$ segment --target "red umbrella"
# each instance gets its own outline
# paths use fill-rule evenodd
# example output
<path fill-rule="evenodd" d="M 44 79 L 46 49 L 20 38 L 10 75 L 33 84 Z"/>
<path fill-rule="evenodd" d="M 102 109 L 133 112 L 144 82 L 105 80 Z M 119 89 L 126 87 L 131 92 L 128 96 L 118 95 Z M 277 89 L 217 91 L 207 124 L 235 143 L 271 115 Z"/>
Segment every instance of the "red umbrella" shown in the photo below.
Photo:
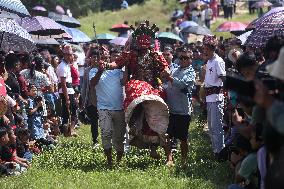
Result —
<path fill-rule="evenodd" d="M 216 30 L 218 32 L 225 32 L 238 31 L 242 31 L 246 29 L 247 26 L 248 25 L 240 22 L 224 22 L 224 23 L 218 26 Z"/>
<path fill-rule="evenodd" d="M 110 31 L 117 32 L 122 32 L 126 31 L 130 29 L 130 26 L 129 26 L 125 24 L 117 24 L 113 25 L 111 29 L 110 30 Z"/>

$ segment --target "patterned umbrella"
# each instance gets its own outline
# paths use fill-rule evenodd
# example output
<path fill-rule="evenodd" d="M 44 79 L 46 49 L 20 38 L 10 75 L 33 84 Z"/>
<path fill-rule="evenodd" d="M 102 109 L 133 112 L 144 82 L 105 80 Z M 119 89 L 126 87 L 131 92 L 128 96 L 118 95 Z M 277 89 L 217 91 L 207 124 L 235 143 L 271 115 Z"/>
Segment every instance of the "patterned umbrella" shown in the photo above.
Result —
<path fill-rule="evenodd" d="M 67 27 L 72 28 L 76 28 L 81 26 L 80 22 L 76 19 L 72 17 L 66 16 L 68 15 L 63 15 L 52 12 L 49 12 L 48 17 L 52 19 L 58 23 L 59 23 Z"/>
<path fill-rule="evenodd" d="M 127 42 L 128 38 L 121 37 L 117 37 L 114 39 L 109 41 L 109 43 L 121 46 L 125 46 L 126 42 Z"/>
<path fill-rule="evenodd" d="M 247 26 L 248 29 L 252 29 L 258 26 L 259 23 L 262 23 L 262 20 L 266 18 L 268 16 L 278 12 L 284 12 L 284 7 L 275 7 L 277 8 L 273 8 L 262 16 L 261 17 L 254 20 Z"/>
<path fill-rule="evenodd" d="M 30 16 L 30 15 L 28 11 L 25 6 L 24 6 L 20 0 L 0 0 L 0 9 L 6 10 L 6 11 L 14 13 L 22 17 L 29 16 Z"/>
<path fill-rule="evenodd" d="M 278 12 L 270 15 L 263 19 L 256 28 L 251 34 L 248 38 L 246 42 L 246 45 L 258 48 L 261 47 L 265 46 L 265 45 L 270 38 L 274 36 L 284 36 L 284 12 Z"/>
<path fill-rule="evenodd" d="M 211 31 L 206 27 L 200 26 L 192 26 L 194 27 L 189 27 L 182 30 L 181 32 L 184 33 L 189 33 L 199 35 L 213 35 Z"/>
<path fill-rule="evenodd" d="M 0 14 L 0 18 L 6 18 L 15 19 L 19 19 L 20 17 L 16 14 L 5 11 L 1 11 Z"/>
<path fill-rule="evenodd" d="M 225 22 L 223 23 L 217 27 L 216 31 L 219 32 L 224 32 L 239 31 L 244 31 L 246 29 L 247 25 L 240 22 Z"/>
<path fill-rule="evenodd" d="M 196 22 L 192 21 L 183 21 L 179 26 L 180 29 L 182 30 L 188 27 L 198 26 L 198 24 Z"/>
<path fill-rule="evenodd" d="M 75 28 L 70 28 L 63 26 L 62 27 L 65 31 L 65 32 L 69 34 L 72 38 L 73 39 L 69 40 L 69 42 L 78 43 L 83 43 L 90 42 L 91 40 L 86 34 L 79 30 Z"/>
<path fill-rule="evenodd" d="M 183 40 L 177 35 L 173 33 L 169 32 L 162 32 L 158 34 L 157 37 L 158 37 L 160 41 L 168 43 L 176 43 L 174 42 L 179 41 L 183 42 Z"/>
<path fill-rule="evenodd" d="M 13 50 L 11 51 L 30 52 L 35 49 L 34 43 L 29 33 L 24 29 L 16 22 L 12 19 L 0 18 L 0 31 L 1 41 L 0 46 L 1 50 L 8 51 Z"/>
<path fill-rule="evenodd" d="M 65 32 L 61 26 L 61 25 L 57 23 L 53 20 L 47 17 L 37 16 L 35 17 L 26 17 L 22 19 L 18 19 L 17 22 L 30 33 L 34 35 L 48 36 L 53 35 L 57 35 L 61 34 Z"/>
<path fill-rule="evenodd" d="M 272 6 L 273 4 L 265 0 L 260 0 L 262 1 L 259 1 L 253 4 L 252 7 L 255 8 L 259 8 Z"/>
<path fill-rule="evenodd" d="M 126 31 L 130 29 L 130 26 L 129 26 L 125 24 L 117 24 L 113 25 L 111 29 L 110 30 L 110 31 L 117 32 L 122 32 Z"/>

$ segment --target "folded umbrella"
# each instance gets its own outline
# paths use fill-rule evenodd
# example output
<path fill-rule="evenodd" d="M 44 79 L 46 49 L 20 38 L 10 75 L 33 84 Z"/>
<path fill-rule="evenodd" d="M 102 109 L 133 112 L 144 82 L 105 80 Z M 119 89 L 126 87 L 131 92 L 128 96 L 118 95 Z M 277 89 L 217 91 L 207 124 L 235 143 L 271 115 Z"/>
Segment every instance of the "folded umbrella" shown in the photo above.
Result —
<path fill-rule="evenodd" d="M 20 0 L 0 0 L 0 9 L 3 10 L 14 13 L 22 17 L 30 16 L 30 14 L 26 8 Z"/>
<path fill-rule="evenodd" d="M 216 31 L 219 32 L 224 32 L 239 31 L 244 31 L 246 29 L 247 25 L 248 24 L 244 24 L 240 22 L 225 22 L 223 23 L 217 27 Z"/>
<path fill-rule="evenodd" d="M 128 38 L 120 37 L 116 37 L 116 38 L 109 41 L 109 43 L 121 46 L 125 46 L 126 42 L 127 42 Z"/>
<path fill-rule="evenodd" d="M 53 35 L 59 35 L 64 33 L 65 32 L 61 26 L 53 20 L 47 17 L 37 16 L 35 17 L 26 17 L 22 19 L 18 19 L 17 22 L 30 33 L 34 35 L 48 36 Z"/>
<path fill-rule="evenodd" d="M 23 28 L 14 20 L 5 18 L 0 18 L 0 37 L 1 41 L 0 42 L 0 46 L 1 50 L 8 51 L 12 51 L 29 52 L 33 51 L 35 48 L 34 42 L 31 37 L 29 33 Z"/>
<path fill-rule="evenodd" d="M 76 28 L 81 26 L 81 23 L 76 19 L 72 17 L 70 17 L 66 15 L 58 14 L 53 12 L 49 12 L 48 17 L 52 19 L 58 23 L 59 23 L 67 27 L 72 28 Z"/>

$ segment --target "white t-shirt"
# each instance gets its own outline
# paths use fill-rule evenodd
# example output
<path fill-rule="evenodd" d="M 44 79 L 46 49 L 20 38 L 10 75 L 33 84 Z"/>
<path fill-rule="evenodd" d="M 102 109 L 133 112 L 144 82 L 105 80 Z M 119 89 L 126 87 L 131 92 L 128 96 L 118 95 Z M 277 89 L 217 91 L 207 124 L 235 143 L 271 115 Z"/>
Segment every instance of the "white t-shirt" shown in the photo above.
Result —
<path fill-rule="evenodd" d="M 62 77 L 66 78 L 66 83 L 72 83 L 71 70 L 69 63 L 68 65 L 63 59 L 62 61 L 58 66 L 56 71 L 58 78 L 59 83 L 61 83 L 61 79 Z M 72 88 L 67 88 L 67 93 L 70 94 L 74 94 L 75 92 L 73 88 L 71 87 Z M 59 93 L 63 93 L 62 90 L 62 88 L 60 88 L 59 91 Z"/>
<path fill-rule="evenodd" d="M 205 83 L 205 87 L 222 86 L 223 86 L 223 82 L 220 78 L 220 76 L 226 76 L 225 63 L 221 57 L 220 57 L 216 54 L 214 54 L 213 58 L 209 60 L 208 61 L 206 66 Z M 211 94 L 213 95 L 206 96 L 206 102 L 212 102 L 223 101 L 224 97 L 224 95 L 222 94 Z"/>
<path fill-rule="evenodd" d="M 84 52 L 80 53 L 78 52 L 74 53 L 78 56 L 78 58 L 76 62 L 77 65 L 80 66 L 84 66 L 85 64 L 85 59 L 86 57 Z M 85 67 L 80 67 L 78 68 L 80 76 L 80 77 L 84 76 L 84 73 Z"/>

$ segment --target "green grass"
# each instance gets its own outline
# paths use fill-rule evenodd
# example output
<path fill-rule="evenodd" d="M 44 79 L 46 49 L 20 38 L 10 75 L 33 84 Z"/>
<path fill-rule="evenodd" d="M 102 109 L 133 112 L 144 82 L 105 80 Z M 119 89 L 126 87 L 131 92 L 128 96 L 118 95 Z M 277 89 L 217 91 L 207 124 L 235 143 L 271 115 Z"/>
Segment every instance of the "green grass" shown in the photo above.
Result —
<path fill-rule="evenodd" d="M 90 130 L 89 126 L 84 126 L 79 129 L 79 138 L 62 138 L 57 148 L 53 151 L 47 151 L 36 157 L 33 162 L 32 166 L 27 173 L 17 177 L 10 177 L 0 178 L 0 188 L 43 188 L 105 188 L 172 188 L 215 189 L 225 188 L 230 181 L 230 172 L 226 163 L 218 163 L 213 160 L 208 136 L 202 130 L 204 122 L 196 119 L 191 123 L 190 130 L 190 156 L 187 167 L 183 169 L 180 167 L 178 155 L 174 156 L 177 162 L 175 167 L 169 168 L 164 164 L 165 157 L 158 161 L 149 158 L 149 152 L 146 150 L 140 150 L 133 148 L 124 158 L 121 166 L 109 170 L 105 165 L 105 160 L 102 149 L 92 150 L 91 145 Z M 159 153 L 162 154 L 161 148 Z"/>
<path fill-rule="evenodd" d="M 176 0 L 168 0 L 168 4 L 163 5 L 162 1 L 158 0 L 148 0 L 142 5 L 132 5 L 129 9 L 112 12 L 108 11 L 97 13 L 91 13 L 88 17 L 84 17 L 79 19 L 82 25 L 80 29 L 88 35 L 88 36 L 93 37 L 94 33 L 92 26 L 94 22 L 96 26 L 97 33 L 111 33 L 109 30 L 113 24 L 122 23 L 126 20 L 128 21 L 130 25 L 134 25 L 135 21 L 142 21 L 148 19 L 152 23 L 156 23 L 161 31 L 165 31 L 166 27 L 170 27 L 170 16 L 172 12 L 175 8 L 183 8 L 183 6 L 179 5 Z M 257 14 L 249 15 L 245 7 L 238 7 L 242 10 L 237 9 L 237 14 L 233 17 L 232 21 L 239 21 L 245 23 L 249 23 L 257 17 Z M 216 36 L 222 36 L 226 38 L 233 36 L 228 32 L 214 32 L 218 26 L 227 20 L 220 17 L 212 24 L 212 30 Z"/>
<path fill-rule="evenodd" d="M 175 8 L 181 6 L 175 2 L 177 0 L 168 0 L 168 5 L 163 5 L 162 1 L 158 0 L 148 0 L 142 5 L 134 5 L 130 7 L 130 8 L 126 10 L 122 10 L 114 12 L 108 11 L 97 13 L 92 13 L 87 17 L 81 18 L 80 21 L 82 25 L 80 29 L 92 38 L 94 35 L 93 28 L 92 26 L 94 22 L 96 26 L 97 33 L 104 33 L 109 32 L 109 30 L 113 24 L 122 23 L 126 20 L 128 21 L 130 25 L 134 25 L 135 21 L 142 21 L 147 19 L 151 21 L 151 23 L 156 23 L 162 31 L 163 30 L 167 29 L 165 28 L 170 26 L 170 16 L 172 12 Z"/>

